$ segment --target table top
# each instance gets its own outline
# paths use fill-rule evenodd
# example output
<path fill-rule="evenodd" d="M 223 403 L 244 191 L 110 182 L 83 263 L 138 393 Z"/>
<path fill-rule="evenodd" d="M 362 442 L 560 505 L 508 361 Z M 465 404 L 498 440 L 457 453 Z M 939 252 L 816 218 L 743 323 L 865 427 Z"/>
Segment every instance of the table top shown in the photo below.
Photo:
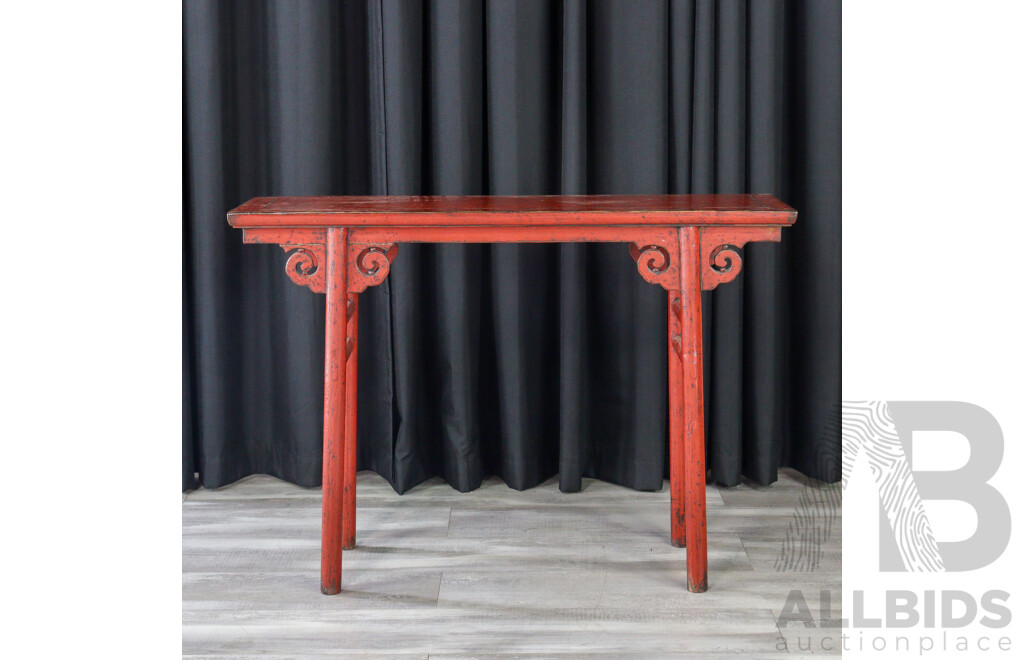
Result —
<path fill-rule="evenodd" d="M 419 226 L 570 225 L 626 225 L 747 224 L 790 225 L 796 220 L 797 211 L 770 195 L 762 194 L 742 195 L 612 195 L 526 196 L 333 196 L 255 197 L 229 212 L 228 221 L 232 227 Z"/>

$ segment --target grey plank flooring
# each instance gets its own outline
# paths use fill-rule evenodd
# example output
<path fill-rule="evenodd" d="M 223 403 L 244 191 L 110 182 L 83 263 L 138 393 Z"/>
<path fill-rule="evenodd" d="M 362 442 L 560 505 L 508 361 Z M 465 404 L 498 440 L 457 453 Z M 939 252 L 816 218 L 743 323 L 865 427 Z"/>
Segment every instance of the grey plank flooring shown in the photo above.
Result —
<path fill-rule="evenodd" d="M 250 477 L 223 489 L 194 491 L 183 498 L 182 598 L 183 651 L 186 656 L 260 657 L 515 658 L 616 658 L 735 657 L 792 658 L 824 653 L 820 639 L 827 633 L 777 625 L 790 590 L 800 588 L 810 609 L 817 613 L 822 592 L 833 600 L 832 616 L 841 616 L 841 512 L 835 510 L 827 543 L 816 551 L 814 566 L 797 571 L 777 571 L 777 561 L 805 489 L 834 489 L 785 470 L 771 487 L 708 488 L 709 592 L 698 595 L 685 591 L 685 550 L 672 548 L 668 539 L 669 507 L 667 482 L 661 491 L 648 494 L 589 479 L 581 493 L 560 493 L 556 478 L 526 492 L 513 491 L 497 478 L 489 478 L 480 489 L 463 495 L 436 478 L 399 497 L 376 473 L 359 473 L 357 495 L 357 547 L 344 553 L 343 592 L 330 598 L 319 593 L 320 489 L 303 489 L 268 476 Z"/>

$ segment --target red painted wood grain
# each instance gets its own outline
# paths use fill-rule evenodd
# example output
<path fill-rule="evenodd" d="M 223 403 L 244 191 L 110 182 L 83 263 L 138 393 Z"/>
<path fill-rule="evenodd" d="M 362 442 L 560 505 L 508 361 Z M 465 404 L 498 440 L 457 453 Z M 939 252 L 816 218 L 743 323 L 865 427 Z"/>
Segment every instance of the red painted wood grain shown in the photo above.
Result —
<path fill-rule="evenodd" d="M 686 560 L 688 589 L 692 592 L 704 592 L 708 589 L 707 574 L 706 487 L 703 382 L 703 350 L 701 294 L 702 289 L 700 256 L 701 252 L 700 228 L 685 227 L 680 229 L 680 248 L 682 272 L 681 300 L 682 316 L 681 328 L 682 334 L 683 407 L 684 417 L 683 449 L 685 459 L 684 488 L 687 553 Z"/>
<path fill-rule="evenodd" d="M 676 547 L 685 547 L 685 511 L 683 493 L 684 470 L 683 435 L 684 410 L 683 403 L 683 376 L 681 358 L 682 345 L 681 312 L 681 293 L 677 290 L 668 292 L 668 349 L 667 353 L 668 365 L 669 448 L 671 509 L 670 516 L 671 544 Z"/>
<path fill-rule="evenodd" d="M 358 348 L 358 315 L 359 293 L 350 293 L 349 298 L 349 311 L 347 328 L 348 340 L 352 351 L 347 355 L 344 454 L 343 519 L 342 542 L 343 549 L 353 549 L 356 541 L 356 498 L 357 426 Z"/>
<path fill-rule="evenodd" d="M 343 443 L 345 428 L 347 331 L 347 305 L 348 301 L 347 282 L 347 230 L 343 228 L 330 228 L 327 233 L 326 268 L 325 372 L 324 397 L 323 485 L 321 556 L 321 592 L 330 595 L 337 594 L 341 587 L 343 502 Z"/>
<path fill-rule="evenodd" d="M 229 212 L 227 221 L 235 227 L 282 226 L 376 226 L 479 226 L 575 225 L 622 224 L 626 225 L 737 224 L 791 224 L 796 218 L 796 211 L 770 195 L 584 195 L 580 196 L 419 196 L 264 197 L 252 199 Z"/>

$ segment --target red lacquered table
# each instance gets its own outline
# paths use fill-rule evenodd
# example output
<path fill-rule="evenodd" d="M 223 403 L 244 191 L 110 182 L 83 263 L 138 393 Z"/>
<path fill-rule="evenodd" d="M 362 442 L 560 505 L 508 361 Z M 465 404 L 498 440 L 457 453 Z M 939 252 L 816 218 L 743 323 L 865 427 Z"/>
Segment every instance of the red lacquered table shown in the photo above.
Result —
<path fill-rule="evenodd" d="M 735 279 L 742 265 L 740 250 L 747 242 L 780 240 L 782 227 L 794 224 L 796 211 L 770 195 L 603 195 L 597 196 L 329 197 L 254 198 L 228 213 L 229 225 L 243 230 L 243 242 L 279 244 L 289 255 L 285 272 L 296 283 L 326 295 L 321 591 L 327 595 L 340 592 L 342 551 L 355 545 L 356 424 L 358 293 L 385 280 L 401 243 L 494 243 L 625 242 L 642 278 L 668 291 L 668 377 L 670 420 L 671 543 L 686 548 L 687 584 L 691 592 L 707 591 L 707 570 L 701 292 Z"/>

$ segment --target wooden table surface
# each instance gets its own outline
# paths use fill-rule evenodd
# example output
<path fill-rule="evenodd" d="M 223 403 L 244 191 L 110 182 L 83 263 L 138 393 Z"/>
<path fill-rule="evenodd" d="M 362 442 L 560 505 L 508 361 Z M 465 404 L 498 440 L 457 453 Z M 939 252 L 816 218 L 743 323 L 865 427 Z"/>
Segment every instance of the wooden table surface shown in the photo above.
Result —
<path fill-rule="evenodd" d="M 284 226 L 436 225 L 451 226 L 483 224 L 492 225 L 526 225 L 547 224 L 595 225 L 766 224 L 790 225 L 795 221 L 796 211 L 770 195 L 582 195 L 574 196 L 370 196 L 256 197 L 229 212 L 228 221 L 232 227 Z"/>

